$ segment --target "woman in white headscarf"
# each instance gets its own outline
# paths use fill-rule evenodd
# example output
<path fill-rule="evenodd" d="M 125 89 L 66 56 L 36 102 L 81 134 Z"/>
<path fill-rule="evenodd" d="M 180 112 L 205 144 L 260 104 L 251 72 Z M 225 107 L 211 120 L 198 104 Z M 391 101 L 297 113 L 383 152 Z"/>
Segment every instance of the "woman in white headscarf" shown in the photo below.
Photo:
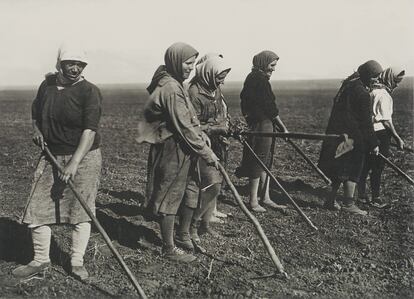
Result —
<path fill-rule="evenodd" d="M 223 58 L 218 55 L 210 54 L 205 56 L 197 63 L 195 76 L 191 81 L 189 88 L 189 93 L 190 99 L 194 107 L 201 125 L 201 129 L 207 134 L 211 142 L 211 148 L 220 160 L 224 160 L 227 144 L 227 140 L 223 135 L 227 132 L 229 124 L 229 118 L 226 104 L 220 88 L 231 68 L 226 65 Z M 193 250 L 193 246 L 192 241 L 199 242 L 198 232 L 216 235 L 209 225 L 213 213 L 217 198 L 220 192 L 223 179 L 219 171 L 212 166 L 207 165 L 205 161 L 199 160 L 198 171 L 199 169 L 199 182 L 191 180 L 185 194 L 185 199 L 181 207 L 180 221 L 180 225 L 177 231 L 176 243 L 186 249 Z"/>
<path fill-rule="evenodd" d="M 59 50 L 56 68 L 58 72 L 53 74 L 48 74 L 40 86 L 32 107 L 32 121 L 34 132 L 33 141 L 43 149 L 45 142 L 63 168 L 63 173 L 59 173 L 56 167 L 42 154 L 36 169 L 31 194 L 25 209 L 22 221 L 31 229 L 34 251 L 34 258 L 28 265 L 20 266 L 13 271 L 14 275 L 20 278 L 24 278 L 40 272 L 49 267 L 50 263 L 49 253 L 51 237 L 50 225 L 64 223 L 71 224 L 73 228 L 72 235 L 71 270 L 73 275 L 82 280 L 88 277 L 83 260 L 90 234 L 90 218 L 81 206 L 68 186 L 67 181 L 72 180 L 77 190 L 82 194 L 84 199 L 91 210 L 95 211 L 95 200 L 100 179 L 102 158 L 100 148 L 100 136 L 98 132 L 98 128 L 101 115 L 101 106 L 102 98 L 99 89 L 83 77 L 82 73 L 87 64 L 85 53 L 77 48 L 62 46 Z"/>
<path fill-rule="evenodd" d="M 373 123 L 375 134 L 379 142 L 379 152 L 387 157 L 390 156 L 389 149 L 392 136 L 401 150 L 404 146 L 404 142 L 398 134 L 393 124 L 392 118 L 393 110 L 393 99 L 391 95 L 393 91 L 403 79 L 405 71 L 395 67 L 384 69 L 384 71 L 379 75 L 379 82 L 373 85 L 373 89 L 371 93 L 373 100 Z M 381 175 L 385 165 L 383 159 L 375 155 L 367 155 L 364 166 L 358 186 L 358 197 L 361 202 L 366 203 L 371 203 L 374 207 L 383 208 L 387 206 L 382 200 L 380 196 Z M 370 202 L 366 192 L 366 180 L 370 170 L 371 198 Z"/>

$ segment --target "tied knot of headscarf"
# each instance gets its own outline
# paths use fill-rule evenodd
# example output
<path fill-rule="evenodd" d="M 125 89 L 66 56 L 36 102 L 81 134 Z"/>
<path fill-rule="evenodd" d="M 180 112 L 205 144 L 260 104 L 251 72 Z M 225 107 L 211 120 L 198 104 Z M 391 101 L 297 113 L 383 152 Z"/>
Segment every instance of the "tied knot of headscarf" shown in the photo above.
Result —
<path fill-rule="evenodd" d="M 164 56 L 164 60 L 165 64 L 158 67 L 153 76 L 150 84 L 147 88 L 147 91 L 151 94 L 155 89 L 161 79 L 168 74 L 176 80 L 181 84 L 184 81 L 182 65 L 185 61 L 194 56 L 197 57 L 199 52 L 191 46 L 182 42 L 178 42 L 171 45 L 166 51 Z"/>
<path fill-rule="evenodd" d="M 226 65 L 222 55 L 213 53 L 204 55 L 197 63 L 196 68 L 196 73 L 194 77 L 191 81 L 191 83 L 198 83 L 205 93 L 212 96 L 217 89 L 219 87 L 216 80 L 217 77 L 224 72 L 228 73 L 232 69 L 227 65 Z"/>
<path fill-rule="evenodd" d="M 257 71 L 259 70 L 263 72 L 266 72 L 269 65 L 271 63 L 276 60 L 279 60 L 279 56 L 275 53 L 271 51 L 267 50 L 265 50 L 253 56 L 253 62 L 252 60 L 253 65 L 252 70 L 256 70 Z"/>
<path fill-rule="evenodd" d="M 392 92 L 403 79 L 405 75 L 405 70 L 402 69 L 398 67 L 390 67 L 381 72 L 378 79 L 378 83 L 374 85 L 374 88 L 386 88 L 388 92 Z"/>

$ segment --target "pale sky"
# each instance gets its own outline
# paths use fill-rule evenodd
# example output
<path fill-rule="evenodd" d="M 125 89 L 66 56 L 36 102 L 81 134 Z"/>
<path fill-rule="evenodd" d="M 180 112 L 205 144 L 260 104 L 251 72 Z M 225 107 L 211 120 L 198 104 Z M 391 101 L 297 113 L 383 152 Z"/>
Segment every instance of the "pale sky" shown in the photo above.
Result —
<path fill-rule="evenodd" d="M 83 44 L 88 54 L 89 64 L 85 70 L 85 77 L 93 83 L 148 83 L 158 65 L 162 64 L 165 50 L 172 42 L 183 41 L 192 45 L 202 54 L 209 52 L 222 53 L 232 69 L 226 80 L 232 81 L 243 80 L 250 70 L 253 55 L 264 49 L 272 50 L 281 57 L 272 78 L 277 80 L 294 79 L 344 78 L 366 60 L 375 59 L 385 67 L 392 65 L 402 66 L 408 75 L 414 75 L 414 0 L 408 0 L 241 0 L 172 0 L 168 1 L 96 0 L 36 0 L 30 1 L 0 0 L 0 86 L 27 85 L 38 85 L 46 73 L 54 70 L 59 44 L 75 41 Z"/>

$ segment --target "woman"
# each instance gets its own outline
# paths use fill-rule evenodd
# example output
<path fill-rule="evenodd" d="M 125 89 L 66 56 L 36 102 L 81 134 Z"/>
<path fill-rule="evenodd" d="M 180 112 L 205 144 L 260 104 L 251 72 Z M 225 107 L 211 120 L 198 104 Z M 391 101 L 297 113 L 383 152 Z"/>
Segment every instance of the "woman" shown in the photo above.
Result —
<path fill-rule="evenodd" d="M 36 97 L 32 105 L 32 114 L 34 134 L 33 141 L 43 149 L 45 142 L 60 164 L 64 166 L 63 173 L 58 173 L 57 169 L 43 153 L 36 168 L 33 187 L 24 213 L 22 222 L 28 224 L 32 235 L 34 251 L 34 259 L 27 265 L 16 268 L 12 273 L 16 276 L 22 278 L 33 275 L 47 268 L 50 264 L 49 252 L 51 237 L 50 224 L 56 224 L 67 223 L 72 225 L 71 271 L 74 276 L 82 280 L 88 278 L 88 273 L 85 268 L 83 259 L 90 235 L 90 219 L 66 183 L 71 179 L 77 190 L 82 194 L 84 199 L 91 210 L 95 211 L 95 200 L 100 179 L 101 165 L 100 136 L 98 132 L 98 127 L 101 115 L 101 106 L 102 98 L 99 90 L 96 86 L 84 79 L 82 73 L 87 64 L 84 52 L 75 48 L 64 46 L 59 51 L 56 68 L 59 72 L 47 76 L 40 86 Z"/>
<path fill-rule="evenodd" d="M 380 74 L 378 83 L 374 85 L 371 94 L 373 98 L 373 125 L 376 136 L 379 142 L 379 152 L 388 158 L 391 139 L 392 136 L 400 149 L 404 149 L 404 143 L 396 131 L 392 121 L 393 107 L 393 101 L 391 94 L 402 80 L 406 71 L 396 68 L 388 68 Z M 360 201 L 364 203 L 369 203 L 366 193 L 366 181 L 369 171 L 371 171 L 370 177 L 372 197 L 371 203 L 374 207 L 381 208 L 386 207 L 386 204 L 381 200 L 380 195 L 381 175 L 385 165 L 384 160 L 377 156 L 373 155 L 367 155 L 358 188 L 358 196 Z"/>
<path fill-rule="evenodd" d="M 273 51 L 263 51 L 254 56 L 253 61 L 253 67 L 251 72 L 247 77 L 240 95 L 242 113 L 249 127 L 252 131 L 267 132 L 273 132 L 275 127 L 282 132 L 289 132 L 279 116 L 279 112 L 271 86 L 269 82 L 271 76 L 274 71 L 279 58 Z M 260 191 L 262 203 L 274 208 L 286 208 L 276 204 L 270 199 L 269 192 L 269 182 L 265 186 L 266 174 L 262 168 L 255 160 L 248 150 L 244 148 L 241 166 L 237 169 L 236 174 L 238 177 L 245 176 L 249 177 L 250 195 L 250 206 L 253 211 L 258 212 L 264 212 L 267 210 L 259 204 L 258 198 L 259 184 L 261 185 Z M 248 142 L 259 157 L 265 164 L 269 164 L 271 157 L 271 145 L 272 139 L 265 137 L 250 137 Z"/>
<path fill-rule="evenodd" d="M 221 161 L 223 160 L 227 150 L 228 142 L 223 135 L 227 133 L 229 125 L 229 119 L 226 104 L 222 93 L 219 86 L 224 83 L 225 78 L 231 69 L 224 64 L 223 58 L 218 55 L 209 54 L 199 60 L 196 67 L 196 75 L 191 81 L 189 88 L 189 93 L 190 99 L 194 107 L 201 125 L 201 129 L 207 134 L 211 142 L 211 148 Z M 201 233 L 217 234 L 210 228 L 210 221 L 213 214 L 217 199 L 220 192 L 223 179 L 219 171 L 212 166 L 207 164 L 204 160 L 200 160 L 198 166 L 200 182 L 190 182 L 191 188 L 187 188 L 185 199 L 186 199 L 181 208 L 180 226 L 177 232 L 176 243 L 186 249 L 194 249 L 191 239 L 196 242 L 200 241 L 198 234 L 198 225 Z M 197 203 L 200 197 L 200 204 Z"/>
<path fill-rule="evenodd" d="M 140 123 L 139 128 L 140 135 L 136 141 L 151 143 L 148 166 L 147 205 L 153 213 L 160 216 L 160 226 L 163 245 L 163 256 L 167 259 L 184 262 L 192 262 L 196 257 L 175 247 L 173 236 L 175 216 L 183 198 L 189 176 L 194 178 L 196 174 L 196 162 L 198 157 L 204 159 L 208 165 L 213 165 L 217 167 L 218 159 L 211 149 L 207 146 L 206 137 L 201 131 L 199 122 L 193 107 L 184 88 L 183 83 L 189 76 L 193 68 L 198 52 L 188 44 L 182 43 L 175 43 L 167 49 L 164 57 L 165 65 L 161 66 L 156 70 L 151 83 L 147 89 L 150 94 L 149 99 L 144 109 L 144 121 Z"/>
<path fill-rule="evenodd" d="M 375 135 L 371 118 L 371 110 L 370 87 L 373 81 L 382 72 L 382 68 L 378 62 L 371 60 L 359 66 L 358 71 L 346 79 L 343 83 L 335 98 L 328 125 L 326 130 L 326 134 L 346 134 L 346 140 L 341 143 L 341 141 L 324 141 L 322 145 L 319 161 L 319 168 L 332 180 L 332 190 L 325 203 L 325 207 L 329 209 L 340 209 L 354 214 L 365 215 L 368 213 L 360 209 L 354 204 L 354 195 L 355 187 L 360 179 L 366 152 L 378 153 L 378 143 Z M 336 195 L 341 183 L 343 183 L 344 195 L 342 209 L 335 199 Z"/>

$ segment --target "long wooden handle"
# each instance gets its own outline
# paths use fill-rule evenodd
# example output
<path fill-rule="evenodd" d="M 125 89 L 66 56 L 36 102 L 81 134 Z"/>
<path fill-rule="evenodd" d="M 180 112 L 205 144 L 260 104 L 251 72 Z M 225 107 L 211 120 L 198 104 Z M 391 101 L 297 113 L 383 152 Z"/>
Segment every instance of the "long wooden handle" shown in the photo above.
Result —
<path fill-rule="evenodd" d="M 405 178 L 411 185 L 414 185 L 414 180 L 404 172 L 397 166 L 384 156 L 383 154 L 379 153 L 379 155 L 386 163 L 388 165 L 393 169 L 399 174 Z"/>
<path fill-rule="evenodd" d="M 238 204 L 246 216 L 251 220 L 255 227 L 261 239 L 275 266 L 279 272 L 286 276 L 287 276 L 286 271 L 285 273 L 284 268 L 276 254 L 260 224 L 256 217 L 248 210 L 234 185 L 231 181 L 228 175 L 223 166 L 219 163 L 219 170 L 223 176 L 226 182 L 230 188 Z"/>
<path fill-rule="evenodd" d="M 269 132 L 247 131 L 243 131 L 239 133 L 241 134 L 239 135 L 245 135 L 249 136 L 250 135 L 262 137 L 271 137 L 292 138 L 299 139 L 320 140 L 337 140 L 343 138 L 341 135 L 329 134 L 322 134 L 300 133 L 295 133 L 291 132 L 287 133 L 281 132 Z"/>
<path fill-rule="evenodd" d="M 254 151 L 245 139 L 241 139 L 242 144 L 249 150 L 255 159 L 263 169 L 269 176 L 279 187 L 282 191 L 285 194 L 296 210 L 308 224 L 309 226 L 315 230 L 319 230 L 304 213 L 301 209 L 296 203 L 293 199 L 283 187 L 280 183 L 267 167 L 261 160 Z"/>
<path fill-rule="evenodd" d="M 332 182 L 331 181 L 316 164 L 313 163 L 306 155 L 292 140 L 288 139 L 287 138 L 287 143 L 289 143 L 303 158 L 321 177 L 329 186 Z"/>
<path fill-rule="evenodd" d="M 141 297 L 142 298 L 146 299 L 147 297 L 145 293 L 139 284 L 137 280 L 124 261 L 122 257 L 113 245 L 109 237 L 97 219 L 75 187 L 72 180 L 68 180 L 68 184 L 70 188 L 79 202 L 94 224 L 110 249 L 125 272 L 135 288 L 138 292 Z M 53 163 L 58 169 L 58 171 L 62 173 L 63 169 L 62 167 L 50 151 L 48 147 L 45 144 L 44 150 Z"/>

